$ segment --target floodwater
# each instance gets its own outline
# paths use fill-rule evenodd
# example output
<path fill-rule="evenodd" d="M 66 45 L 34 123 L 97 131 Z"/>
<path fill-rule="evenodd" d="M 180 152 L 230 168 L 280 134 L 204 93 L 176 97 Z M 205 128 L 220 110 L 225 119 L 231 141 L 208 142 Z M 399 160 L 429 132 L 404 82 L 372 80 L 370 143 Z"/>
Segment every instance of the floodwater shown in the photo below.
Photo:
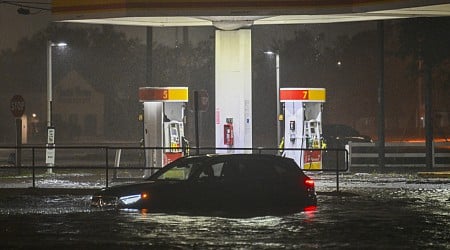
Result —
<path fill-rule="evenodd" d="M 0 249 L 18 248 L 63 249 L 228 249 L 450 249 L 450 192 L 448 183 L 425 185 L 412 185 L 405 187 L 386 185 L 379 186 L 359 185 L 352 187 L 345 187 L 344 195 L 338 196 L 333 195 L 331 185 L 318 188 L 318 205 L 316 209 L 291 214 L 238 218 L 234 217 L 178 215 L 147 213 L 141 211 L 109 210 L 92 209 L 89 205 L 90 196 L 63 195 L 53 196 L 28 196 L 4 197 L 0 199 Z"/>

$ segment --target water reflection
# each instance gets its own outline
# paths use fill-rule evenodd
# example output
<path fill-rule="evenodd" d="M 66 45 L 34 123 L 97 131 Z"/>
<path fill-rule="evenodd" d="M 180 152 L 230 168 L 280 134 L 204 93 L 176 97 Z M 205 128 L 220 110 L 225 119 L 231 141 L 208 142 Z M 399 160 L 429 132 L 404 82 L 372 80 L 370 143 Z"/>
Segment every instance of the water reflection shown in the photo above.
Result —
<path fill-rule="evenodd" d="M 308 217 L 303 213 L 298 213 L 287 216 L 280 217 L 276 216 L 267 216 L 248 218 L 233 218 L 202 216 L 168 215 L 164 214 L 141 214 L 137 213 L 121 212 L 119 216 L 123 216 L 129 223 L 123 223 L 121 230 L 124 232 L 132 232 L 135 236 L 137 231 L 141 237 L 152 240 L 156 239 L 160 242 L 167 242 L 170 246 L 183 247 L 218 248 L 282 248 L 287 244 L 293 244 L 290 242 L 291 235 L 301 235 L 305 229 L 305 224 Z"/>
<path fill-rule="evenodd" d="M 317 206 L 307 206 L 309 207 L 305 207 L 304 210 L 305 218 L 306 216 L 305 222 L 312 223 L 314 218 L 314 216 L 317 210 Z"/>
<path fill-rule="evenodd" d="M 89 207 L 90 196 L 50 196 L 46 197 L 26 196 L 11 197 L 0 199 L 0 237 L 9 241 L 0 242 L 2 248 L 32 247 L 37 245 L 41 247 L 88 248 L 96 247 L 118 249 L 127 248 L 138 249 L 143 248 L 220 249 L 240 248 L 247 249 L 340 249 L 344 248 L 409 249 L 450 249 L 450 230 L 448 226 L 450 219 L 449 189 L 441 188 L 432 189 L 375 189 L 371 188 L 352 190 L 357 196 L 337 196 L 319 195 L 318 207 L 309 207 L 302 212 L 279 215 L 269 215 L 241 218 L 214 216 L 173 215 L 146 211 L 124 210 L 96 210 Z"/>

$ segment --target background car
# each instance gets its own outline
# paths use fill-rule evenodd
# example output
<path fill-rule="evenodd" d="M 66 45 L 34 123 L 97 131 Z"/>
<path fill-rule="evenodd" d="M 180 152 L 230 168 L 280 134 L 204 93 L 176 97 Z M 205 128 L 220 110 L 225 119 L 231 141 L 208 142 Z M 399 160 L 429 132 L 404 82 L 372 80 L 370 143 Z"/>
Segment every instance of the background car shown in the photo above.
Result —
<path fill-rule="evenodd" d="M 355 129 L 347 125 L 339 124 L 331 124 L 323 126 L 322 131 L 323 137 L 327 147 L 327 151 L 324 151 L 322 161 L 323 165 L 323 169 L 327 170 L 339 168 L 338 169 L 342 170 L 346 169 L 346 154 L 344 150 L 346 145 L 350 142 L 373 142 L 370 136 L 362 135 Z"/>
<path fill-rule="evenodd" d="M 325 140 L 328 148 L 343 148 L 350 142 L 373 142 L 370 136 L 365 135 L 361 135 L 357 130 L 347 125 L 339 124 L 332 124 L 330 125 L 324 125 L 322 129 L 322 133 Z"/>
<path fill-rule="evenodd" d="M 173 211 L 210 212 L 215 211 L 235 212 L 240 211 L 271 211 L 287 209 L 301 209 L 307 206 L 316 205 L 317 201 L 313 180 L 304 174 L 297 164 L 292 159 L 273 155 L 251 154 L 230 154 L 228 155 L 211 155 L 183 157 L 169 164 L 144 181 L 133 184 L 115 186 L 101 190 L 92 196 L 92 205 L 98 207 L 108 207 L 145 209 L 149 211 L 160 211 L 164 212 Z"/>

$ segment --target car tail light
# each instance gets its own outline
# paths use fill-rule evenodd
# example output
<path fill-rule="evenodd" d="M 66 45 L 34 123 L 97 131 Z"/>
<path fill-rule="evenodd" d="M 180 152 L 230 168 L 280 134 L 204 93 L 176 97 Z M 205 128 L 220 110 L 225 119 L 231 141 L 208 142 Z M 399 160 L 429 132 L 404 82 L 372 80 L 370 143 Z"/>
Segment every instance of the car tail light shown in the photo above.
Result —
<path fill-rule="evenodd" d="M 314 185 L 314 180 L 308 177 L 307 176 L 304 180 L 304 183 L 307 188 L 314 188 L 315 184 Z"/>
<path fill-rule="evenodd" d="M 315 212 L 317 210 L 317 206 L 308 206 L 304 208 L 304 211 L 307 212 Z"/>

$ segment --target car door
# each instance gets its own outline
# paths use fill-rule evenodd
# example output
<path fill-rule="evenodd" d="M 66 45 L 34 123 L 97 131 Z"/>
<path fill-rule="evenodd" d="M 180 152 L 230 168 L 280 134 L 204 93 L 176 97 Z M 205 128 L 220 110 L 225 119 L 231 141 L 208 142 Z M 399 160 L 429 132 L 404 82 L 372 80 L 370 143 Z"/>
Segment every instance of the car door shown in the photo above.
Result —
<path fill-rule="evenodd" d="M 291 191 L 289 187 L 291 181 L 286 178 L 282 178 L 280 170 L 283 167 L 281 163 L 268 158 L 259 158 L 253 158 L 243 159 L 239 161 L 239 171 L 241 178 L 239 185 L 242 192 L 242 196 L 243 204 L 248 204 L 248 205 L 262 208 L 278 206 L 288 196 Z"/>
<path fill-rule="evenodd" d="M 265 190 L 268 181 L 266 177 L 268 175 L 264 160 L 256 159 L 249 157 L 236 158 L 234 163 L 236 170 L 237 175 L 234 180 L 232 189 L 235 196 L 235 200 L 239 203 L 240 206 L 244 208 L 253 207 L 261 207 L 265 206 L 267 200 L 267 194 Z"/>
<path fill-rule="evenodd" d="M 150 193 L 153 206 L 162 209 L 173 209 L 178 210 L 191 209 L 195 203 L 193 200 L 195 197 L 192 191 L 193 187 L 192 176 L 197 172 L 200 167 L 200 164 L 194 161 L 187 160 L 175 163 L 168 168 L 168 169 L 154 177 L 155 182 L 152 186 L 152 189 Z"/>
<path fill-rule="evenodd" d="M 190 182 L 192 186 L 191 186 L 193 202 L 195 202 L 196 209 L 205 210 L 219 210 L 223 208 L 224 204 L 226 204 L 227 197 L 225 185 L 222 175 L 224 167 L 228 164 L 226 159 L 219 158 L 211 161 L 204 162 L 199 170 Z"/>

